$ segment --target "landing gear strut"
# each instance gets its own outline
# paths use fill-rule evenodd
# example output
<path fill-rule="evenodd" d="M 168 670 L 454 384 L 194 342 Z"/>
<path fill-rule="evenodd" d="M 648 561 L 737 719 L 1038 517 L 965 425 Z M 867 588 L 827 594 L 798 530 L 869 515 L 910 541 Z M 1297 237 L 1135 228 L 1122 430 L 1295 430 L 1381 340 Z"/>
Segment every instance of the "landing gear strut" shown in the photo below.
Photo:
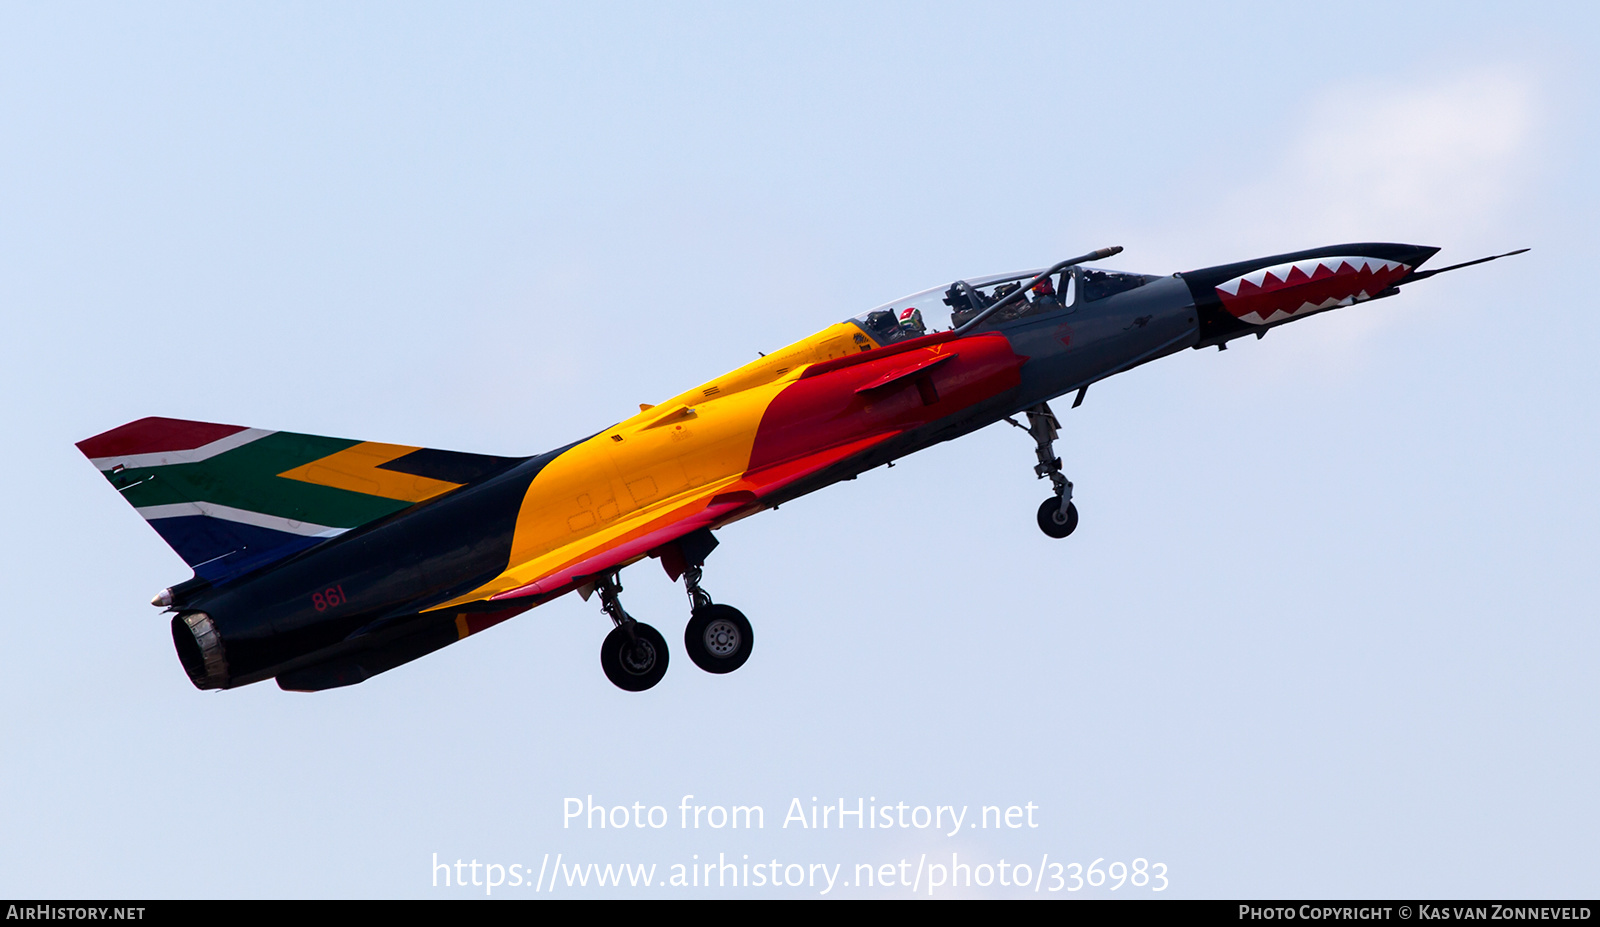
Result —
<path fill-rule="evenodd" d="M 1040 505 L 1037 517 L 1039 527 L 1048 536 L 1059 539 L 1069 536 L 1077 526 L 1079 514 L 1071 500 L 1073 485 L 1062 473 L 1060 458 L 1053 451 L 1053 442 L 1059 435 L 1059 422 L 1047 403 L 1041 403 L 1025 411 L 1029 422 L 1027 429 L 1036 442 L 1036 455 L 1038 462 L 1034 468 L 1037 478 L 1050 478 L 1055 494 Z"/>
<path fill-rule="evenodd" d="M 619 571 L 605 574 L 594 585 L 601 599 L 602 610 L 616 625 L 602 643 L 601 664 L 608 680 L 626 691 L 644 691 L 659 683 L 667 670 L 669 654 L 665 639 L 651 626 L 635 621 L 622 607 L 619 596 L 622 588 L 618 581 Z"/>
<path fill-rule="evenodd" d="M 699 564 L 689 563 L 684 570 L 685 587 L 691 601 L 691 617 L 685 629 L 684 642 L 686 651 L 693 662 L 702 669 L 713 674 L 724 674 L 736 670 L 748 660 L 753 646 L 753 632 L 749 622 L 740 611 L 730 606 L 714 604 L 700 584 L 703 573 Z"/>

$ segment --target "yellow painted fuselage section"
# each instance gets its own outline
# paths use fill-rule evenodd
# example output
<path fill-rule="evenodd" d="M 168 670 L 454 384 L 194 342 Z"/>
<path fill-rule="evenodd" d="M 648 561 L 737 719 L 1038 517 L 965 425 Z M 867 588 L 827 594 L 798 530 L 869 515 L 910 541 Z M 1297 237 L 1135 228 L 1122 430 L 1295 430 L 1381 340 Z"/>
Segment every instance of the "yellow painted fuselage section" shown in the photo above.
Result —
<path fill-rule="evenodd" d="M 747 472 L 760 421 L 775 397 L 795 381 L 809 365 L 869 350 L 875 346 L 853 324 L 841 323 L 650 408 L 566 450 L 542 469 L 529 485 L 517 516 L 507 570 L 488 583 L 436 608 L 446 608 L 520 589 L 594 552 L 638 535 L 659 517 L 684 508 L 701 509 L 707 500 L 739 481 Z"/>

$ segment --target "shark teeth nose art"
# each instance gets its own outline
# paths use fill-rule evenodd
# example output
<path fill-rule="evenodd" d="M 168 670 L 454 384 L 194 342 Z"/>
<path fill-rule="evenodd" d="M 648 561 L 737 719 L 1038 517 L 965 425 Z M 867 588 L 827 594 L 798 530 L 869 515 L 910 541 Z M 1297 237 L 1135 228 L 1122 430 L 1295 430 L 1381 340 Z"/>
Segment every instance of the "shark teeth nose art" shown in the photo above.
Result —
<path fill-rule="evenodd" d="M 1269 324 L 1301 314 L 1369 299 L 1387 288 L 1411 270 L 1407 264 L 1375 258 L 1351 256 L 1308 259 L 1266 267 L 1235 278 L 1214 288 L 1229 314 L 1252 325 Z"/>

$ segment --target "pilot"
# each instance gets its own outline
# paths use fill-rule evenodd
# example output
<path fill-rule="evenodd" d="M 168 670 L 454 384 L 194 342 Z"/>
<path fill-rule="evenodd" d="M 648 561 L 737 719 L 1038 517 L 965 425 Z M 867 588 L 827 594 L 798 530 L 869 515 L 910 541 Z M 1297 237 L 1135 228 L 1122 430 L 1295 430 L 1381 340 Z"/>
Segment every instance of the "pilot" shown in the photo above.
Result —
<path fill-rule="evenodd" d="M 899 317 L 899 323 L 902 333 L 907 337 L 916 337 L 925 333 L 925 325 L 920 310 L 914 307 L 909 307 L 902 311 Z"/>
<path fill-rule="evenodd" d="M 1047 276 L 1033 287 L 1033 311 L 1047 311 L 1060 307 L 1061 303 L 1056 295 L 1050 278 Z"/>

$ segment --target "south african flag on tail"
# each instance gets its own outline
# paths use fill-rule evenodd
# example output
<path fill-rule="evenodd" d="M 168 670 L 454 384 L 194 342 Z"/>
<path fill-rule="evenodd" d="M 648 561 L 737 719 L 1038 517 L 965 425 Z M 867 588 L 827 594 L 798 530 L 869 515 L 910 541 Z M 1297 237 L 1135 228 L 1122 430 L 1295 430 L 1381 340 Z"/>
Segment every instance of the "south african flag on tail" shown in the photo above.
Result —
<path fill-rule="evenodd" d="M 492 476 L 521 460 L 210 423 L 152 417 L 125 424 L 76 445 L 200 577 L 215 585 L 311 547 L 355 528 Z"/>

